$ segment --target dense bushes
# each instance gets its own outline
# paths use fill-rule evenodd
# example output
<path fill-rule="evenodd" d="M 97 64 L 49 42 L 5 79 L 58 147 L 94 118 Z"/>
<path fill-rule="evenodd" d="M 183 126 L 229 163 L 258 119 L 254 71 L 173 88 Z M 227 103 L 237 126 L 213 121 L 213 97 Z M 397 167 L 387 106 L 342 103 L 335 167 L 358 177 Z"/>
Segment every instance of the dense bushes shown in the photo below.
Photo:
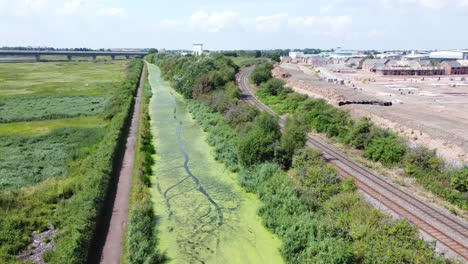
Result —
<path fill-rule="evenodd" d="M 257 85 L 259 85 L 267 81 L 272 78 L 271 71 L 273 69 L 273 65 L 271 63 L 267 62 L 266 62 L 255 67 L 250 76 L 250 80 Z"/>
<path fill-rule="evenodd" d="M 235 74 L 238 68 L 231 60 L 219 54 L 215 54 L 207 57 L 182 56 L 162 54 L 158 54 L 155 59 L 163 74 L 163 77 L 170 80 L 175 90 L 182 94 L 186 98 L 199 97 L 216 89 L 223 88 L 224 85 L 235 80 Z"/>
<path fill-rule="evenodd" d="M 324 133 L 328 137 L 333 138 L 337 141 L 363 151 L 364 156 L 373 161 L 379 162 L 388 167 L 402 166 L 406 174 L 417 179 L 418 183 L 435 194 L 464 209 L 468 208 L 468 200 L 457 183 L 467 181 L 460 177 L 444 164 L 443 160 L 437 156 L 435 151 L 422 148 L 410 149 L 403 140 L 394 133 L 380 128 L 373 124 L 367 119 L 353 120 L 348 113 L 329 104 L 325 100 L 308 98 L 304 95 L 293 93 L 280 82 L 273 78 L 259 83 L 257 95 L 263 103 L 269 105 L 272 109 L 281 114 L 290 114 L 295 115 L 305 122 L 308 128 L 320 133 Z M 263 74 L 269 65 L 257 66 Z"/>
<path fill-rule="evenodd" d="M 139 137 L 137 141 L 137 151 L 135 159 L 135 173 L 132 182 L 129 213 L 125 258 L 128 264 L 136 264 L 145 263 L 149 264 L 164 263 L 166 260 L 165 256 L 156 249 L 157 243 L 157 231 L 155 215 L 151 198 L 150 189 L 151 185 L 150 178 L 152 174 L 152 167 L 154 164 L 154 157 L 155 151 L 152 140 L 149 111 L 149 101 L 151 94 L 151 89 L 149 84 L 146 80 L 140 110 L 141 118 L 139 124 Z"/>

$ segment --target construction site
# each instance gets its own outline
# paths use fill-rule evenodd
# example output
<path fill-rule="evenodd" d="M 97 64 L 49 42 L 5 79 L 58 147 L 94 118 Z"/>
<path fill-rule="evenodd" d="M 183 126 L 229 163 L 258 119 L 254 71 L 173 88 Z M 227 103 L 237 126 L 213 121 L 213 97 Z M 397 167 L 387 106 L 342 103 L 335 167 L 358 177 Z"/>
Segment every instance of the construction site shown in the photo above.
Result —
<path fill-rule="evenodd" d="M 310 65 L 306 64 L 283 62 L 276 65 L 273 73 L 275 77 L 282 79 L 295 91 L 312 97 L 326 99 L 329 103 L 348 110 L 354 118 L 367 117 L 378 125 L 392 130 L 405 137 L 414 146 L 421 145 L 438 151 L 439 155 L 452 164 L 459 165 L 468 163 L 468 106 L 468 76 L 458 75 L 442 75 L 444 66 L 437 67 L 440 75 L 430 76 L 377 74 L 364 65 L 362 69 L 357 69 L 356 64 L 348 65 L 343 60 L 338 63 L 329 58 L 320 58 L 323 63 Z M 381 62 L 376 60 L 377 65 Z"/>

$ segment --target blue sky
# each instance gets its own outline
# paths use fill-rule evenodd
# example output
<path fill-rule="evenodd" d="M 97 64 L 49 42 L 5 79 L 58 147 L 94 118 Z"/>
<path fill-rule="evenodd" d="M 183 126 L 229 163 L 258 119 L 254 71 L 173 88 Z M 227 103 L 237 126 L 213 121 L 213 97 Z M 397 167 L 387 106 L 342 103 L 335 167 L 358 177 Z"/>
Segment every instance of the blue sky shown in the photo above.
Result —
<path fill-rule="evenodd" d="M 203 42 L 208 49 L 260 49 L 283 48 L 330 48 L 339 46 L 352 49 L 439 49 L 468 48 L 468 0 L 308 0 L 259 0 L 255 1 L 239 0 L 235 1 L 213 0 L 184 1 L 178 0 L 162 1 L 138 0 L 0 0 L 0 46 L 22 45 L 68 47 L 152 47 L 172 49 L 185 48 L 189 49 L 194 42 Z"/>

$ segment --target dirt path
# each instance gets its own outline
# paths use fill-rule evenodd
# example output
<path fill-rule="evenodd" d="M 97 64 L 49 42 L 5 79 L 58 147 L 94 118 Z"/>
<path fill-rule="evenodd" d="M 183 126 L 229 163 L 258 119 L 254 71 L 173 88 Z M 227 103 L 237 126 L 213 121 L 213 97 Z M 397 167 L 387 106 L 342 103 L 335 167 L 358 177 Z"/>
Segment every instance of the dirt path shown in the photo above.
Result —
<path fill-rule="evenodd" d="M 129 131 L 126 142 L 125 151 L 122 166 L 120 170 L 118 178 L 117 189 L 113 206 L 111 218 L 100 260 L 100 263 L 109 264 L 115 264 L 119 263 L 122 255 L 124 233 L 128 219 L 129 196 L 131 185 L 131 181 L 133 173 L 138 125 L 141 96 L 144 82 L 147 70 L 145 64 L 142 73 L 133 110 L 132 118 Z"/>

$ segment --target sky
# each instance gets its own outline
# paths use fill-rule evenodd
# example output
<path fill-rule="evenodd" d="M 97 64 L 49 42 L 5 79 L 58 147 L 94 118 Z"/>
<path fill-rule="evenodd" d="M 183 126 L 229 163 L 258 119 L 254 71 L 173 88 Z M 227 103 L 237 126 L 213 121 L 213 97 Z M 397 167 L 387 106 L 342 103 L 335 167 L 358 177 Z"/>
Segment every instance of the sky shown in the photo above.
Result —
<path fill-rule="evenodd" d="M 238 0 L 234 1 L 218 0 L 202 0 L 192 1 L 170 0 L 0 0 L 0 46 L 38 46 L 108 48 L 144 48 L 191 49 L 191 43 L 203 43 L 208 50 L 299 48 L 330 48 L 391 50 L 396 49 L 445 49 L 468 48 L 468 0 L 268 0 Z"/>

